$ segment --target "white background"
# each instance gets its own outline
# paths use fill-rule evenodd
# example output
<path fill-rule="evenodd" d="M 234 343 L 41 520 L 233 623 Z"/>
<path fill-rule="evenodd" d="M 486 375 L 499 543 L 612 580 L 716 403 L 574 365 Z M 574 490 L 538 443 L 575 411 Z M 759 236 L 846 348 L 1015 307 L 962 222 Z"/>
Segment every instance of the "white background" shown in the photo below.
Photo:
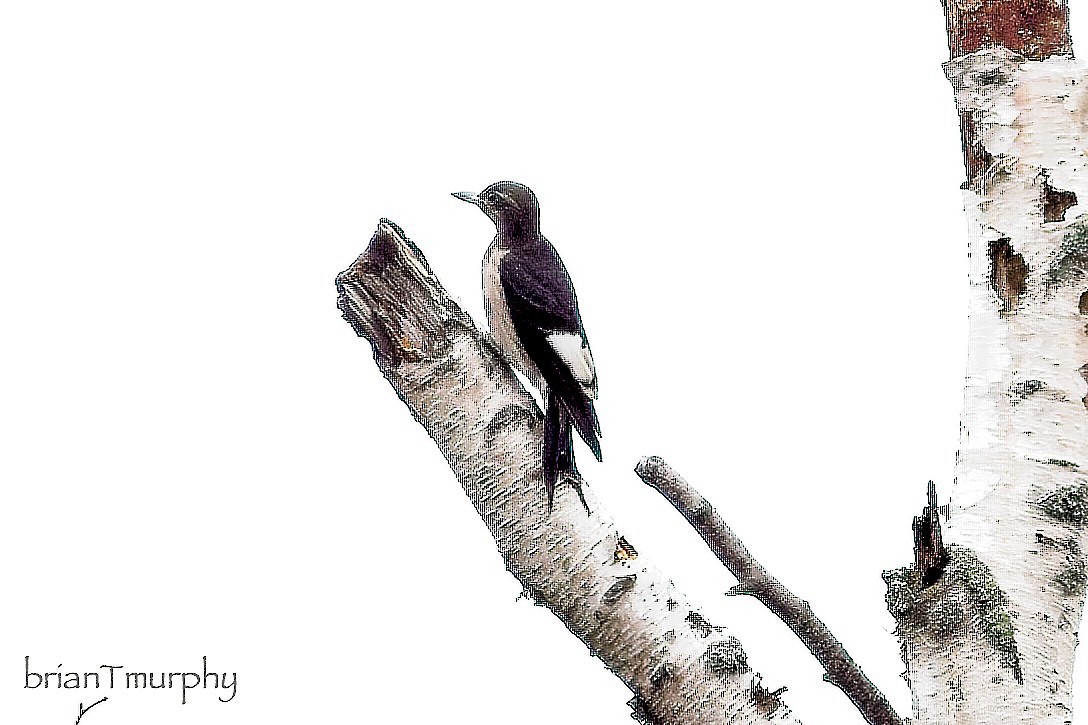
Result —
<path fill-rule="evenodd" d="M 439 453 L 397 398 L 335 307 L 334 276 L 362 252 L 380 216 L 396 220 L 421 247 L 447 288 L 482 322 L 479 263 L 493 230 L 483 215 L 448 195 L 509 177 L 532 185 L 542 202 L 544 227 L 573 274 L 600 375 L 604 464 L 577 449 L 590 484 L 643 556 L 671 576 L 714 623 L 730 625 L 769 687 L 789 686 L 786 700 L 806 723 L 863 722 L 785 627 L 753 601 L 721 596 L 733 582 L 677 514 L 630 471 L 640 456 L 659 453 L 707 494 L 765 564 L 814 607 L 902 712 L 910 708 L 879 572 L 911 561 L 911 525 L 930 477 L 947 493 L 956 449 L 965 350 L 966 250 L 957 119 L 940 65 L 948 53 L 939 2 L 774 3 L 238 3 L 6 3 L 0 15 L 0 293 L 3 345 L 0 722 L 30 725 L 73 722 L 79 704 L 111 696 L 82 723 L 628 723 L 627 691 L 551 614 L 526 602 Z M 23 690 L 24 655 L 42 670 L 92 670 L 105 663 L 161 673 L 209 665 L 239 674 L 237 699 L 221 705 L 210 692 L 113 692 Z M 1074 23 L 1088 13 L 1073 0 Z"/>

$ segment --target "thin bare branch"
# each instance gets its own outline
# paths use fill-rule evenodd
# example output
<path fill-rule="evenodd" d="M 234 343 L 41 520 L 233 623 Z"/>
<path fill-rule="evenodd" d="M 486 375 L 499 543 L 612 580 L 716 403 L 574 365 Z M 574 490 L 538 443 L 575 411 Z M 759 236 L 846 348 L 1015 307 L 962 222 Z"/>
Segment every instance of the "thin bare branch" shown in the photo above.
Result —
<path fill-rule="evenodd" d="M 823 622 L 815 616 L 808 602 L 791 593 L 760 564 L 709 502 L 659 457 L 646 457 L 634 469 L 642 480 L 656 490 L 677 509 L 700 535 L 718 558 L 739 581 L 728 593 L 753 596 L 771 610 L 797 635 L 826 671 L 824 679 L 842 690 L 871 725 L 901 725 L 902 721 L 885 697 L 862 671 Z"/>

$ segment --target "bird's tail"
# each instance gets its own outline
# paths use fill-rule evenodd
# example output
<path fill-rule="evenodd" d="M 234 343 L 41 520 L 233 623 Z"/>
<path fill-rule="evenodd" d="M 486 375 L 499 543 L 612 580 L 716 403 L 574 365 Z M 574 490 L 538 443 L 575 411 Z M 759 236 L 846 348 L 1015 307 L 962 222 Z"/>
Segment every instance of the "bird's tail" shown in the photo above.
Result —
<path fill-rule="evenodd" d="M 569 419 L 564 406 L 554 395 L 549 395 L 545 404 L 543 459 L 543 475 L 549 510 L 552 508 L 556 484 L 560 473 L 573 467 L 572 438 Z"/>
<path fill-rule="evenodd" d="M 590 446 L 598 460 L 602 459 L 594 428 L 588 428 L 588 437 L 583 431 L 577 417 L 572 416 L 566 405 L 555 396 L 549 395 L 546 404 L 544 427 L 543 469 L 545 486 L 550 511 L 553 504 L 555 487 L 560 475 L 566 473 L 572 474 L 580 498 L 585 506 L 585 500 L 582 494 L 573 452 L 573 428 L 577 426 L 580 433 Z M 590 421 L 595 427 L 596 419 L 590 402 L 589 412 L 592 416 Z"/>
<path fill-rule="evenodd" d="M 579 397 L 573 406 L 568 409 L 569 414 L 568 418 L 572 420 L 575 427 L 587 445 L 593 453 L 599 463 L 602 459 L 601 450 L 599 441 L 600 433 L 600 427 L 592 400 L 587 397 Z"/>

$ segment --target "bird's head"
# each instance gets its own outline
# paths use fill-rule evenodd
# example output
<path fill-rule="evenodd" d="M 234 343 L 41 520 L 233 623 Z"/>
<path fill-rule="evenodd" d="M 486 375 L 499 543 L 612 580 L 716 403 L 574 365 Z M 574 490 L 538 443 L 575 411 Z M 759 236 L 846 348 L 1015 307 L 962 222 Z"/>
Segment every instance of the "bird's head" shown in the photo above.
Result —
<path fill-rule="evenodd" d="M 457 198 L 476 205 L 493 221 L 501 234 L 521 235 L 539 232 L 539 205 L 535 194 L 525 185 L 510 181 L 501 181 L 490 185 L 478 194 L 470 192 L 457 192 L 452 195 Z"/>

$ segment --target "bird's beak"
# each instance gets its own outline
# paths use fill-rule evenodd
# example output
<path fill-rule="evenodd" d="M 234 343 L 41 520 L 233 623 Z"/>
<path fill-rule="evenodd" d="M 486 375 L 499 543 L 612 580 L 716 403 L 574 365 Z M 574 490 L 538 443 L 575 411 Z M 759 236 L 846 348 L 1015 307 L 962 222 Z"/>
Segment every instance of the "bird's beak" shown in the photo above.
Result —
<path fill-rule="evenodd" d="M 479 206 L 481 201 L 478 195 L 472 192 L 453 192 L 452 196 L 466 202 Z"/>

